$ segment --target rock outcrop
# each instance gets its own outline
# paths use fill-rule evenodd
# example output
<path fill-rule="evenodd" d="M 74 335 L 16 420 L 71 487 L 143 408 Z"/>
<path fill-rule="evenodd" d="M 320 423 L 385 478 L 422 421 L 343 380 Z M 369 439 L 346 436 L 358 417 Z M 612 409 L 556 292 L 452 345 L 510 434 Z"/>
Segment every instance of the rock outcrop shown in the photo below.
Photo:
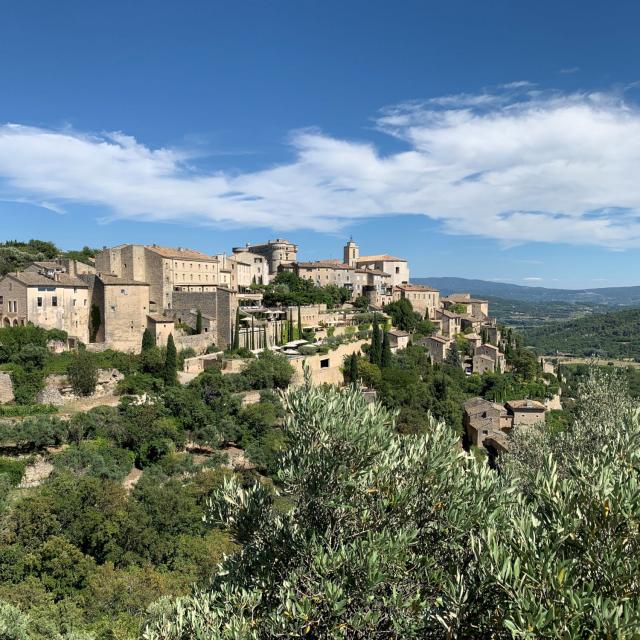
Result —
<path fill-rule="evenodd" d="M 13 384 L 11 378 L 9 374 L 4 372 L 0 372 L 0 404 L 6 403 L 10 402 L 14 400 L 14 395 Z"/>
<path fill-rule="evenodd" d="M 50 375 L 45 379 L 43 388 L 38 394 L 36 398 L 37 402 L 44 404 L 51 404 L 55 406 L 60 406 L 65 404 L 78 398 L 73 389 L 66 375 Z M 124 378 L 124 375 L 116 369 L 100 369 L 98 372 L 98 378 L 95 391 L 90 397 L 95 398 L 114 394 L 116 389 L 117 383 Z"/>

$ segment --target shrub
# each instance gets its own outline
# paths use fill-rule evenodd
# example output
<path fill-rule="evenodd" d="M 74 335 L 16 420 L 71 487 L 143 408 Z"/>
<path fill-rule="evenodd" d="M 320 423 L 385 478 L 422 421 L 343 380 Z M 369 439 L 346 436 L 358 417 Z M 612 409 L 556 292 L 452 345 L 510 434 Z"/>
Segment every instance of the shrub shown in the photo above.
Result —
<path fill-rule="evenodd" d="M 69 470 L 80 475 L 88 474 L 99 478 L 117 481 L 121 481 L 129 472 L 133 466 L 135 456 L 132 452 L 118 448 L 102 440 L 85 441 L 77 445 L 72 445 L 63 451 L 54 456 L 53 463 L 56 470 Z"/>
<path fill-rule="evenodd" d="M 0 477 L 4 476 L 12 486 L 17 486 L 21 481 L 25 471 L 27 464 L 25 460 L 18 460 L 4 457 L 0 457 Z"/>
<path fill-rule="evenodd" d="M 79 395 L 86 396 L 90 395 L 95 391 L 98 375 L 98 370 L 95 359 L 92 354 L 88 352 L 84 349 L 80 349 L 74 356 L 68 367 L 67 375 L 70 383 L 75 393 Z"/>

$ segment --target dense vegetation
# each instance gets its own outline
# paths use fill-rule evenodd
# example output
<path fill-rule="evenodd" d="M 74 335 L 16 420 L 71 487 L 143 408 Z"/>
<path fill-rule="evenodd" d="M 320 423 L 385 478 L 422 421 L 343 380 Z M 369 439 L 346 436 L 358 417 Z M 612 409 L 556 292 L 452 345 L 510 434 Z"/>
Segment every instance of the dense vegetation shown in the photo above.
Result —
<path fill-rule="evenodd" d="M 71 251 L 65 252 L 60 250 L 51 242 L 31 239 L 27 242 L 9 241 L 0 244 L 0 277 L 12 271 L 20 270 L 35 261 L 51 260 L 60 257 L 75 259 L 88 264 L 90 258 L 95 256 L 96 251 L 88 247 L 84 247 L 81 251 Z"/>
<path fill-rule="evenodd" d="M 0 421 L 0 638 L 23 640 L 138 638 L 146 608 L 161 596 L 188 593 L 193 584 L 205 585 L 224 555 L 238 548 L 228 533 L 202 522 L 207 500 L 234 472 L 225 465 L 224 446 L 232 444 L 244 449 L 246 471 L 236 474 L 241 485 L 255 477 L 272 486 L 265 475 L 275 473 L 277 457 L 287 444 L 282 427 L 283 407 L 275 391 L 288 386 L 293 372 L 285 357 L 269 352 L 251 360 L 243 373 L 224 375 L 213 368 L 183 388 L 167 375 L 167 352 L 149 345 L 139 357 L 113 353 L 106 356 L 128 373 L 120 388 L 124 394 L 118 407 L 98 407 L 65 420 L 53 414 Z M 10 366 L 25 359 L 23 340 L 34 339 L 31 349 L 47 343 L 48 333 L 30 326 L 7 329 L 1 337 Z M 54 356 L 41 346 L 43 356 L 29 365 L 41 379 L 44 369 L 86 372 L 85 359 L 106 358 L 84 352 Z M 18 488 L 28 468 L 49 465 L 53 467 L 34 487 Z M 259 402 L 243 405 L 243 391 L 260 390 Z M 139 387 L 145 388 L 146 401 L 125 394 L 139 392 Z"/>
<path fill-rule="evenodd" d="M 526 344 L 533 346 L 540 354 L 553 354 L 557 352 L 569 353 L 578 356 L 596 356 L 608 358 L 632 358 L 640 360 L 640 309 L 625 310 L 592 315 L 567 322 L 532 329 L 526 332 L 524 337 Z"/>
<path fill-rule="evenodd" d="M 458 435 L 443 423 L 432 420 L 419 436 L 398 436 L 391 413 L 379 406 L 372 408 L 354 388 L 344 392 L 329 388 L 302 387 L 288 394 L 286 432 L 290 445 L 278 475 L 283 493 L 295 501 L 286 512 L 274 507 L 272 492 L 258 483 L 247 488 L 231 478 L 210 498 L 207 521 L 229 532 L 241 550 L 225 560 L 209 588 L 197 588 L 192 595 L 160 603 L 151 612 L 146 637 L 150 640 L 299 637 L 304 638 L 636 638 L 640 632 L 640 508 L 637 470 L 640 464 L 640 421 L 619 380 L 590 378 L 580 389 L 576 422 L 554 434 L 542 428 L 520 431 L 518 454 L 503 459 L 501 475 L 458 448 Z"/>
<path fill-rule="evenodd" d="M 334 285 L 318 286 L 311 280 L 302 278 L 291 272 L 278 273 L 269 285 L 252 285 L 254 289 L 262 292 L 264 297 L 264 305 L 269 306 L 288 306 L 318 304 L 325 304 L 330 308 L 342 305 L 351 298 L 351 293 L 345 288 Z"/>

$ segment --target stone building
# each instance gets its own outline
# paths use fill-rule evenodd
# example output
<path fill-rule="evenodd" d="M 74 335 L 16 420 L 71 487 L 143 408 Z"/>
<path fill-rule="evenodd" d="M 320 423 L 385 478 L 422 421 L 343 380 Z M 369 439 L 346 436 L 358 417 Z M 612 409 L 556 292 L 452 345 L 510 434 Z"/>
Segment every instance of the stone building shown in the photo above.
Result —
<path fill-rule="evenodd" d="M 374 269 L 386 273 L 390 275 L 390 286 L 395 287 L 409 282 L 409 269 L 407 261 L 404 259 L 384 254 L 379 255 L 359 256 L 356 260 L 356 266 L 360 269 Z"/>
<path fill-rule="evenodd" d="M 225 286 L 234 290 L 243 292 L 249 290 L 253 280 L 253 273 L 252 266 L 247 260 L 240 258 L 237 253 L 230 257 L 225 254 L 218 254 L 216 257 L 220 266 L 220 274 L 229 273 L 229 279 L 227 283 L 222 281 L 226 278 L 221 277 L 220 285 Z"/>
<path fill-rule="evenodd" d="M 457 293 L 442 298 L 442 303 L 445 309 L 450 309 L 453 307 L 464 307 L 461 313 L 483 320 L 487 318 L 489 313 L 489 304 L 487 300 L 472 298 L 469 293 Z"/>
<path fill-rule="evenodd" d="M 236 310 L 238 306 L 238 293 L 224 287 L 218 287 L 212 292 L 190 292 L 184 291 L 174 292 L 172 314 L 176 320 L 192 325 L 199 308 L 206 323 L 207 332 L 211 334 L 211 341 L 218 347 L 223 349 L 228 347 L 232 341 L 232 332 L 235 322 Z"/>
<path fill-rule="evenodd" d="M 490 446 L 499 451 L 504 451 L 507 447 L 506 435 L 513 426 L 507 410 L 503 405 L 491 402 L 480 397 L 467 400 L 464 404 L 463 422 L 468 440 L 473 445 L 477 447 Z"/>
<path fill-rule="evenodd" d="M 269 275 L 272 276 L 276 274 L 280 271 L 282 266 L 288 265 L 297 262 L 297 255 L 298 247 L 294 244 L 284 239 L 279 238 L 262 244 L 251 244 L 247 243 L 244 247 L 236 247 L 232 249 L 234 254 L 243 252 L 247 252 L 260 255 L 265 257 L 267 261 L 269 269 Z"/>
<path fill-rule="evenodd" d="M 262 255 L 248 251 L 245 251 L 240 248 L 233 248 L 233 258 L 245 264 L 250 265 L 250 276 L 251 284 L 265 285 L 269 284 L 269 264 L 266 257 Z"/>
<path fill-rule="evenodd" d="M 219 283 L 219 264 L 217 258 L 192 249 L 163 247 L 156 245 L 138 245 L 126 244 L 111 248 L 106 248 L 96 255 L 96 269 L 98 273 L 108 274 L 138 282 L 145 282 L 149 284 L 150 305 L 153 310 L 158 311 L 172 308 L 172 300 L 174 291 L 213 291 Z"/>
<path fill-rule="evenodd" d="M 435 310 L 435 319 L 439 321 L 441 325 L 441 330 L 443 335 L 448 338 L 452 338 L 462 332 L 462 319 L 460 315 L 446 310 Z"/>
<path fill-rule="evenodd" d="M 418 312 L 424 317 L 431 319 L 435 319 L 436 311 L 440 309 L 440 296 L 439 291 L 430 287 L 424 285 L 407 283 L 395 286 L 393 290 L 393 296 L 394 300 L 406 299 L 410 301 L 414 311 Z"/>
<path fill-rule="evenodd" d="M 421 340 L 419 344 L 426 347 L 428 350 L 433 363 L 441 363 L 445 361 L 452 342 L 452 340 L 439 335 L 432 335 Z"/>
<path fill-rule="evenodd" d="M 359 248 L 357 244 L 351 238 L 345 246 L 343 250 L 343 262 L 348 265 L 352 267 L 356 267 L 359 257 Z"/>
<path fill-rule="evenodd" d="M 147 319 L 150 304 L 149 297 L 150 288 L 148 283 L 135 280 L 131 278 L 120 278 L 112 275 L 100 274 L 92 277 L 92 304 L 98 309 L 100 320 L 98 327 L 93 327 L 95 334 L 94 342 L 103 343 L 109 348 L 127 352 L 140 352 L 143 332 L 147 326 Z"/>
<path fill-rule="evenodd" d="M 493 371 L 505 372 L 506 367 L 506 360 L 504 354 L 495 346 L 491 344 L 482 344 L 474 349 L 474 364 L 476 357 L 481 356 L 490 358 L 493 361 L 494 365 Z"/>
<path fill-rule="evenodd" d="M 486 355 L 478 354 L 473 356 L 472 361 L 473 372 L 481 375 L 488 372 L 492 373 L 496 371 L 496 363 L 494 359 Z"/>
<path fill-rule="evenodd" d="M 541 422 L 545 422 L 545 413 L 546 409 L 545 405 L 537 401 L 528 399 L 522 400 L 514 400 L 506 403 L 506 407 L 512 420 L 513 426 L 530 426 Z"/>
<path fill-rule="evenodd" d="M 175 332 L 175 319 L 157 314 L 147 314 L 147 327 L 155 339 L 156 346 L 163 347 L 167 344 L 169 336 L 170 335 Z"/>
<path fill-rule="evenodd" d="M 89 341 L 89 288 L 85 282 L 66 273 L 45 267 L 40 271 L 26 271 L 7 274 L 0 282 L 0 326 L 16 326 L 30 323 L 48 330 L 59 329 L 67 332 L 69 336 L 85 343 Z"/>
<path fill-rule="evenodd" d="M 387 332 L 389 337 L 389 340 L 391 351 L 395 353 L 399 350 L 405 349 L 409 345 L 410 335 L 408 332 L 398 329 L 392 329 Z"/>

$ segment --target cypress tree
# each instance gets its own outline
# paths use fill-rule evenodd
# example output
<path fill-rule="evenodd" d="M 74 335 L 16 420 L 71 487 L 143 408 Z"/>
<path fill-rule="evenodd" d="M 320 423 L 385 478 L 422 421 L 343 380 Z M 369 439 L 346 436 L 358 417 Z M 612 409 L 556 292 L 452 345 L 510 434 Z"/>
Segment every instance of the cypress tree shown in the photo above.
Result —
<path fill-rule="evenodd" d="M 255 324 L 254 317 L 252 314 L 251 319 L 251 338 L 250 340 L 251 350 L 255 350 Z"/>
<path fill-rule="evenodd" d="M 202 314 L 200 309 L 197 309 L 196 321 L 196 325 L 195 329 L 197 334 L 201 334 L 203 329 L 203 327 Z"/>
<path fill-rule="evenodd" d="M 370 362 L 379 366 L 381 365 L 382 355 L 382 338 L 377 315 L 378 314 L 374 314 L 373 325 L 371 346 L 369 352 Z"/>
<path fill-rule="evenodd" d="M 392 360 L 392 354 L 390 346 L 389 334 L 385 330 L 383 337 L 381 355 L 381 367 L 385 368 L 391 366 Z"/>
<path fill-rule="evenodd" d="M 239 306 L 236 310 L 235 324 L 233 337 L 233 341 L 232 346 L 234 350 L 238 350 L 240 346 L 240 311 Z"/>
<path fill-rule="evenodd" d="M 301 307 L 299 303 L 297 307 L 298 323 L 298 339 L 302 338 L 302 334 L 303 332 L 302 328 L 301 313 Z"/>
<path fill-rule="evenodd" d="M 143 353 L 147 351 L 155 346 L 155 340 L 151 332 L 148 328 L 145 328 L 144 333 L 143 331 L 141 350 Z"/>
<path fill-rule="evenodd" d="M 175 385 L 177 382 L 177 353 L 173 336 L 170 333 L 167 344 L 164 371 L 164 381 L 167 386 Z"/>
<path fill-rule="evenodd" d="M 358 363 L 358 359 L 355 353 L 350 356 L 350 359 L 348 369 L 348 375 L 350 384 L 355 384 L 358 382 L 359 378 Z"/>

